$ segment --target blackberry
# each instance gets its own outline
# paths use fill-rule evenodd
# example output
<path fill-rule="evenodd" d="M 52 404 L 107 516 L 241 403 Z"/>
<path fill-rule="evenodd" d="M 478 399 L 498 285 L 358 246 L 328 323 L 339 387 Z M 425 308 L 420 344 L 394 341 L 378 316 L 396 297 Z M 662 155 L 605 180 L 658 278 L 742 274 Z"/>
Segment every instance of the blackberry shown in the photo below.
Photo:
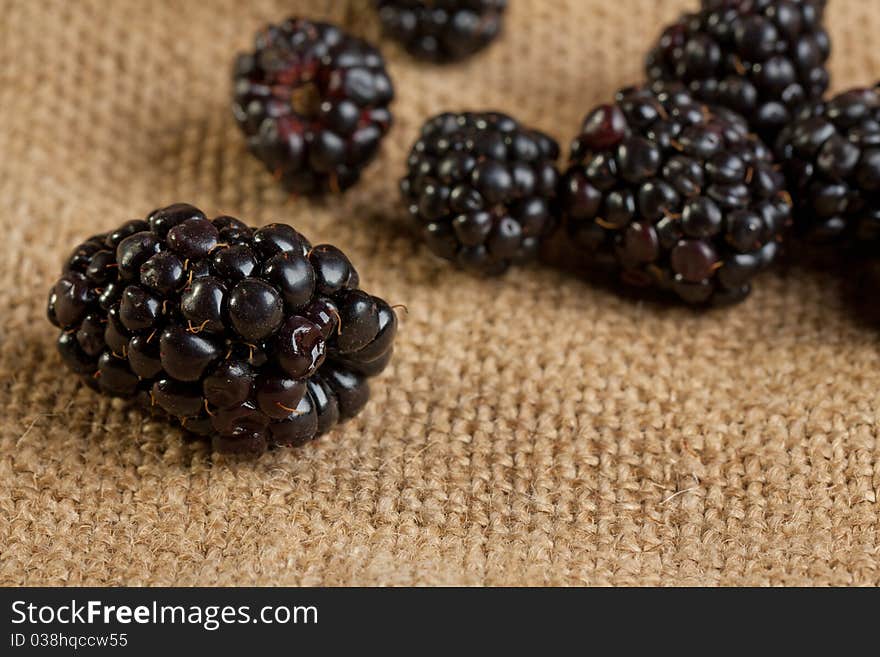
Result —
<path fill-rule="evenodd" d="M 795 203 L 796 231 L 810 241 L 861 243 L 875 242 L 880 236 L 880 90 L 874 88 L 845 91 L 826 102 L 815 103 L 802 109 L 797 118 L 781 132 L 776 147 L 777 158 L 783 165 Z"/>
<path fill-rule="evenodd" d="M 503 15 L 507 4 L 506 0 L 376 0 L 375 4 L 378 10 L 384 33 L 402 44 L 411 55 L 434 62 L 450 62 L 463 59 L 487 46 L 501 31 Z"/>
<path fill-rule="evenodd" d="M 701 101 L 724 106 L 743 115 L 753 130 L 769 144 L 773 144 L 777 134 L 802 104 L 821 98 L 828 88 L 829 76 L 826 65 L 830 52 L 830 39 L 822 24 L 826 0 L 702 0 L 700 12 L 683 15 L 677 22 L 667 27 L 647 58 L 646 69 L 650 80 L 677 80 L 686 84 L 690 92 Z"/>
<path fill-rule="evenodd" d="M 342 252 L 330 245 L 311 246 L 306 238 L 285 223 L 252 228 L 227 215 L 210 220 L 192 205 L 177 204 L 151 212 L 147 220 L 131 220 L 112 233 L 93 236 L 74 250 L 49 295 L 48 318 L 62 330 L 57 343 L 64 363 L 91 387 L 112 396 L 137 398 L 177 420 L 191 433 L 211 436 L 218 451 L 258 452 L 272 445 L 298 445 L 328 431 L 337 422 L 359 413 L 370 395 L 367 378 L 382 372 L 391 357 L 397 324 L 395 313 L 387 303 L 360 290 L 357 272 Z"/>
<path fill-rule="evenodd" d="M 553 139 L 537 131 L 524 128 L 508 116 L 497 112 L 467 113 L 443 113 L 427 121 L 409 155 L 407 176 L 401 180 L 401 191 L 410 213 L 416 219 L 429 248 L 438 256 L 458 262 L 464 268 L 484 274 L 501 274 L 513 263 L 529 260 L 536 255 L 543 239 L 554 228 L 555 200 L 558 175 L 555 164 L 560 149 Z"/>
<path fill-rule="evenodd" d="M 391 126 L 392 116 L 388 107 L 395 94 L 380 52 L 364 41 L 346 34 L 334 25 L 292 17 L 278 25 L 270 25 L 256 35 L 254 52 L 237 56 L 234 69 L 234 116 L 246 136 L 249 148 L 292 194 L 310 194 L 345 190 L 357 182 L 361 171 L 376 155 L 382 139 Z"/>
<path fill-rule="evenodd" d="M 614 103 L 597 107 L 586 116 L 580 133 L 572 143 L 570 168 L 562 176 L 560 198 L 568 238 L 592 265 L 611 265 L 628 283 L 674 291 L 684 301 L 696 304 L 739 301 L 750 292 L 750 279 L 774 260 L 791 212 L 782 174 L 775 170 L 765 144 L 749 132 L 744 119 L 727 109 L 698 104 L 680 85 L 655 84 L 649 87 L 631 87 L 617 93 Z"/>

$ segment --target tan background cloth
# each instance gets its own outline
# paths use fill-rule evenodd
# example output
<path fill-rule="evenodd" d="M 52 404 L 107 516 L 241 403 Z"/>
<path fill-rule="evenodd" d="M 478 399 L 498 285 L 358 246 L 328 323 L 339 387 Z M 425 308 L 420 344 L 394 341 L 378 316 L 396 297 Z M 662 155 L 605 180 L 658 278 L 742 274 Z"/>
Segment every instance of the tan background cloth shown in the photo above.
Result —
<path fill-rule="evenodd" d="M 316 17 L 343 16 L 343 3 L 283 1 L 4 0 L 0 5 L 0 473 L 0 584 L 680 584 L 880 584 L 878 397 L 880 362 L 877 330 L 856 318 L 831 277 L 796 269 L 762 276 L 751 298 L 736 308 L 708 313 L 637 303 L 548 268 L 528 267 L 497 280 L 477 280 L 433 259 L 408 232 L 396 187 L 408 148 L 426 116 L 444 109 L 498 108 L 569 143 L 585 111 L 640 75 L 642 54 L 662 24 L 698 0 L 512 0 L 504 37 L 481 56 L 449 69 L 417 64 L 391 43 L 382 43 L 397 90 L 396 125 L 361 184 L 344 197 L 318 202 L 290 200 L 246 150 L 229 111 L 229 63 L 259 26 L 298 11 Z M 301 450 L 277 450 L 249 463 L 213 455 L 201 444 L 183 443 L 180 433 L 81 386 L 62 369 L 43 304 L 64 255 L 82 238 L 179 199 L 254 222 L 289 221 L 316 242 L 332 241 L 352 256 L 367 290 L 407 307 L 391 369 L 374 383 L 372 401 L 360 417 Z M 872 0 L 830 0 L 834 89 L 880 78 L 880 6 Z M 357 19 L 356 32 L 376 33 L 371 13 Z"/>

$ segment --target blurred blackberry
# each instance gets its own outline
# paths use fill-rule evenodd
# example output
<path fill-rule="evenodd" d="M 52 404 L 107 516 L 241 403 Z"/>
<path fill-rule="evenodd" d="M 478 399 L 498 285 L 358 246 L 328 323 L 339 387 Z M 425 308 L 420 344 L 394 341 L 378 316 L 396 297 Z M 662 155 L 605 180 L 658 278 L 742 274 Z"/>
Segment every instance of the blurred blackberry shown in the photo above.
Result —
<path fill-rule="evenodd" d="M 278 25 L 271 25 L 257 34 L 253 53 L 238 55 L 234 69 L 234 116 L 247 138 L 249 148 L 291 193 L 306 194 L 343 191 L 356 183 L 362 170 L 374 157 L 393 120 L 387 107 L 393 98 L 393 88 L 380 52 L 366 42 L 346 34 L 334 25 L 293 18 Z"/>
<path fill-rule="evenodd" d="M 796 119 L 781 132 L 776 146 L 777 156 L 785 171 L 795 203 L 795 226 L 798 233 L 809 240 L 819 242 L 872 243 L 880 238 L 880 90 L 874 88 L 848 90 L 828 101 L 805 107 Z"/>
<path fill-rule="evenodd" d="M 436 62 L 450 62 L 465 58 L 487 46 L 501 31 L 503 15 L 507 4 L 506 0 L 375 0 L 384 32 L 389 36 L 402 43 L 408 52 L 416 57 Z"/>
<path fill-rule="evenodd" d="M 554 227 L 554 205 L 558 176 L 555 163 L 560 151 L 556 142 L 542 133 L 524 128 L 508 116 L 494 112 L 468 114 L 443 113 L 427 121 L 409 155 L 407 176 L 401 181 L 401 191 L 411 214 L 417 221 L 429 248 L 438 256 L 458 262 L 464 268 L 484 274 L 501 274 L 513 263 L 529 260 L 537 254 L 542 240 Z"/>
<path fill-rule="evenodd" d="M 772 166 L 769 151 L 758 138 L 749 133 L 744 119 L 724 108 L 711 108 L 695 101 L 679 85 L 626 88 L 618 93 L 613 104 L 599 106 L 588 114 L 572 146 L 571 163 L 561 182 L 560 201 L 569 238 L 589 264 L 619 269 L 625 282 L 675 291 L 685 302 L 718 304 L 741 300 L 749 293 L 751 278 L 774 260 L 790 214 L 790 200 L 783 187 L 783 176 Z"/>
<path fill-rule="evenodd" d="M 358 274 L 344 254 L 332 245 L 313 246 L 290 226 L 276 223 L 254 229 L 227 215 L 208 220 L 199 209 L 183 203 L 154 211 L 146 220 L 127 221 L 113 232 L 92 237 L 73 251 L 49 296 L 48 318 L 62 330 L 57 343 L 64 363 L 92 388 L 113 396 L 137 398 L 177 420 L 191 433 L 211 436 L 218 451 L 260 452 L 270 445 L 299 445 L 327 431 L 338 421 L 355 416 L 369 399 L 368 378 L 382 371 L 391 357 L 397 321 L 389 304 L 358 289 Z"/>
<path fill-rule="evenodd" d="M 646 66 L 649 80 L 681 80 L 697 99 L 731 109 L 743 115 L 752 129 L 769 144 L 773 144 L 779 131 L 804 103 L 821 98 L 828 87 L 829 77 L 826 64 L 830 51 L 830 39 L 822 24 L 826 0 L 702 0 L 700 12 L 685 14 L 665 30 L 648 57 Z"/>

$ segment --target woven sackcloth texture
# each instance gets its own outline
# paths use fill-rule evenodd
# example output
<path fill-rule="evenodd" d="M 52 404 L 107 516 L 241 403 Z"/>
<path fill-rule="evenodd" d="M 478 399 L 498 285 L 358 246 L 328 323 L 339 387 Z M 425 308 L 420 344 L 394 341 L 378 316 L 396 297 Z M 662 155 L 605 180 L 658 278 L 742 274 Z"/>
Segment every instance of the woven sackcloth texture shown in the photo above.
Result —
<path fill-rule="evenodd" d="M 375 16 L 341 2 L 196 0 L 3 0 L 0 4 L 0 451 L 0 584 L 302 585 L 844 585 L 880 583 L 880 404 L 880 356 L 877 327 L 860 320 L 828 272 L 788 268 L 759 278 L 753 296 L 737 307 L 707 313 L 631 300 L 557 270 L 531 265 L 494 280 L 478 280 L 432 258 L 411 234 L 396 188 L 409 146 L 426 116 L 445 109 L 502 109 L 568 143 L 586 110 L 639 77 L 643 53 L 661 26 L 697 0 L 511 0 L 503 39 L 466 63 L 444 68 L 416 63 L 392 43 L 381 41 L 397 91 L 394 128 L 361 183 L 344 196 L 315 201 L 289 198 L 249 154 L 230 114 L 230 63 L 259 27 L 294 12 L 346 22 L 353 31 L 376 38 Z M 368 291 L 406 307 L 393 365 L 372 385 L 373 399 L 360 416 L 300 450 L 276 450 L 252 461 L 224 457 L 135 409 L 93 393 L 63 371 L 43 305 L 68 249 L 85 237 L 179 199 L 256 224 L 289 221 L 315 242 L 334 242 L 351 256 Z M 880 78 L 880 51 L 871 46 L 880 30 L 880 9 L 873 0 L 830 0 L 828 21 L 835 48 L 832 65 L 835 90 Z"/>

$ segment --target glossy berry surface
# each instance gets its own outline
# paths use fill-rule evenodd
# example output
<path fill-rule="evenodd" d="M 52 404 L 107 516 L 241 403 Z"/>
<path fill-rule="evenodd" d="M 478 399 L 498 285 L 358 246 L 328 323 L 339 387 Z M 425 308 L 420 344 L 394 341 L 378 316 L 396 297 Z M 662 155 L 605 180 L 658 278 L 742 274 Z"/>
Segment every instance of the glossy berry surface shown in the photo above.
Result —
<path fill-rule="evenodd" d="M 752 130 L 758 133 L 768 144 L 772 144 L 781 128 L 788 123 L 803 104 L 820 99 L 829 86 L 829 76 L 826 65 L 830 52 L 830 39 L 822 24 L 826 0 L 702 0 L 700 11 L 684 15 L 675 23 L 666 28 L 648 57 L 646 67 L 649 79 L 681 81 L 698 100 L 732 109 L 746 118 Z"/>
<path fill-rule="evenodd" d="M 727 303 L 747 297 L 753 276 L 773 262 L 790 218 L 790 198 L 763 142 L 750 133 L 743 118 L 726 109 L 708 106 L 695 101 L 679 84 L 621 89 L 613 103 L 597 107 L 586 116 L 580 134 L 573 140 L 570 165 L 560 181 L 560 202 L 568 239 L 586 264 L 615 268 L 625 283 L 669 290 L 689 304 Z"/>
<path fill-rule="evenodd" d="M 381 372 L 391 359 L 398 320 L 388 303 L 359 289 L 359 275 L 347 257 L 332 245 L 313 246 L 292 227 L 278 223 L 254 229 L 231 217 L 207 218 L 194 206 L 178 204 L 154 211 L 146 221 L 129 222 L 112 233 L 96 235 L 74 249 L 49 296 L 48 318 L 62 330 L 57 343 L 63 362 L 90 386 L 110 395 L 147 400 L 155 412 L 177 419 L 190 432 L 212 437 L 216 450 L 256 453 L 271 445 L 300 445 L 357 413 L 369 400 L 368 378 Z"/>
<path fill-rule="evenodd" d="M 384 33 L 402 44 L 412 56 L 435 62 L 450 62 L 463 59 L 486 47 L 501 31 L 507 0 L 375 0 Z"/>
<path fill-rule="evenodd" d="M 795 203 L 795 227 L 801 235 L 814 242 L 874 243 L 880 238 L 880 90 L 876 87 L 869 89 L 855 89 L 844 92 L 827 101 L 804 108 L 797 119 L 783 130 L 776 145 L 777 157 L 784 168 Z"/>
<path fill-rule="evenodd" d="M 524 128 L 506 114 L 489 112 L 483 113 L 442 114 L 432 118 L 425 124 L 409 155 L 407 176 L 401 181 L 401 191 L 405 202 L 430 250 L 438 256 L 457 262 L 461 267 L 482 274 L 501 274 L 513 263 L 528 261 L 536 255 L 543 239 L 553 230 L 558 175 L 555 164 L 560 151 L 555 141 L 540 132 Z"/>
<path fill-rule="evenodd" d="M 343 191 L 356 183 L 362 170 L 376 155 L 382 139 L 391 126 L 392 117 L 388 107 L 395 94 L 380 52 L 364 41 L 347 34 L 331 24 L 292 18 L 277 25 L 270 25 L 257 34 L 252 52 L 238 56 L 235 63 L 233 113 L 247 140 L 249 149 L 290 192 L 297 194 L 314 194 Z"/>

